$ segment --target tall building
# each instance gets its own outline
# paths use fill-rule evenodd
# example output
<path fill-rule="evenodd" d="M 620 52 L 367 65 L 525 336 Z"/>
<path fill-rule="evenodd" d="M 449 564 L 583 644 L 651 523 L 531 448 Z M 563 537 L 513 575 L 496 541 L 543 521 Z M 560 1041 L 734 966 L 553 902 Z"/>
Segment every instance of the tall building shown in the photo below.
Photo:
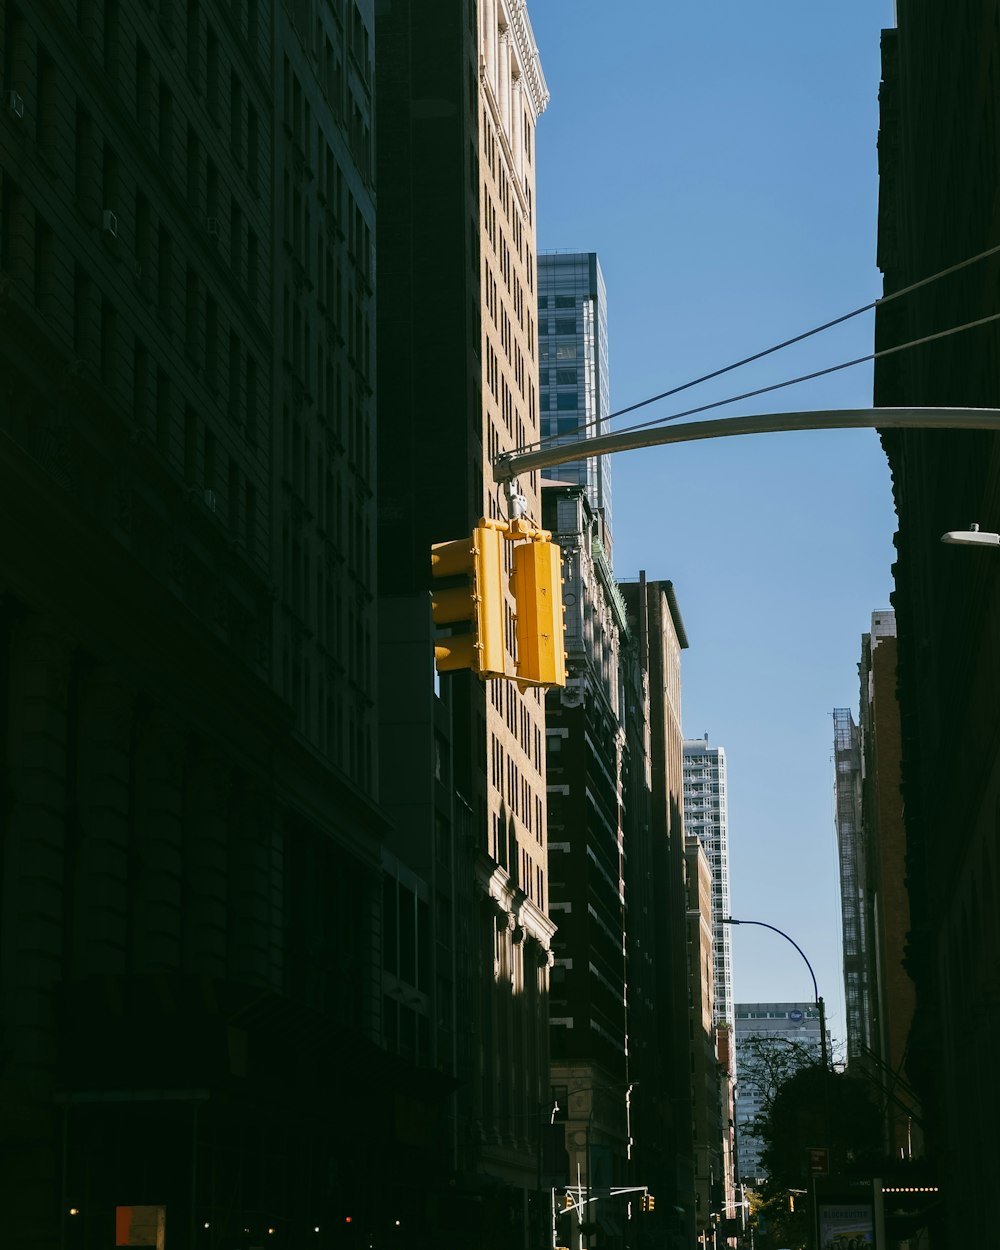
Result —
<path fill-rule="evenodd" d="M 700 839 L 711 867 L 712 883 L 712 912 L 714 1003 L 715 1020 L 732 1028 L 734 1024 L 730 927 L 722 921 L 731 915 L 730 900 L 728 838 L 728 805 L 725 748 L 711 746 L 706 734 L 704 739 L 686 740 L 683 747 L 685 830 Z"/>
<path fill-rule="evenodd" d="M 538 257 L 539 414 L 541 435 L 545 438 L 566 441 L 610 432 L 606 420 L 610 410 L 607 296 L 597 253 L 543 252 Z M 611 559 L 612 537 L 610 456 L 601 456 L 564 464 L 542 472 L 543 478 L 585 486 L 591 508 L 599 520 L 598 539 Z"/>
<path fill-rule="evenodd" d="M 728 851 L 728 806 L 725 749 L 710 746 L 708 736 L 683 742 L 684 816 L 685 832 L 701 851 L 691 846 L 688 857 L 692 873 L 703 857 L 709 884 L 700 923 L 709 933 L 709 972 L 712 990 L 701 1004 L 708 1003 L 712 1020 L 708 1044 L 696 1045 L 696 1078 L 709 1094 L 695 1099 L 697 1164 L 702 1194 L 701 1211 L 735 1215 L 734 1163 L 731 1136 L 732 1104 L 734 1077 L 733 1012 L 730 927 L 722 921 L 730 915 Z M 705 1236 L 711 1235 L 707 1222 L 701 1224 Z M 696 940 L 692 933 L 692 964 Z M 695 914 L 689 901 L 689 918 Z"/>
<path fill-rule="evenodd" d="M 422 1125 L 430 1087 L 381 1052 L 380 845 L 387 829 L 376 789 L 374 627 L 372 4 L 241 4 L 4 3 L 0 178 L 0 466 L 5 532 L 19 535 L 1 554 L 5 821 L 0 936 L 5 1059 L 0 1084 L 4 1240 L 16 1245 L 109 1245 L 119 1204 L 165 1204 L 171 1235 L 216 1247 L 246 1236 L 329 1244 L 329 1229 L 372 1183 L 375 1158 L 395 1151 L 402 1106 Z"/>
<path fill-rule="evenodd" d="M 712 870 L 700 839 L 694 835 L 686 835 L 686 870 L 689 978 L 689 1025 L 691 1036 L 691 1111 L 697 1197 L 697 1229 L 700 1242 L 713 1237 L 712 1213 L 721 1214 L 725 1206 L 725 1160 L 723 1122 L 723 1083 L 720 1078 L 715 1019 L 713 961 L 712 906 Z"/>
<path fill-rule="evenodd" d="M 441 677 L 435 704 L 429 595 L 431 545 L 470 534 L 480 517 L 499 519 L 506 510 L 492 482 L 491 459 L 539 437 L 535 245 L 535 124 L 549 99 L 524 0 L 486 0 L 475 6 L 451 0 L 429 6 L 405 0 L 380 8 L 376 28 L 378 93 L 379 587 L 381 617 L 395 644 L 395 679 L 421 694 L 422 712 L 403 727 L 392 691 L 383 700 L 382 717 L 396 719 L 396 747 L 447 776 L 440 809 L 426 782 L 421 794 L 397 787 L 392 803 L 399 833 L 393 851 L 407 866 L 425 875 L 437 840 L 458 838 L 458 812 L 465 824 L 471 866 L 466 890 L 451 897 L 461 916 L 462 948 L 433 954 L 452 984 L 468 986 L 461 1002 L 474 1042 L 459 1048 L 454 1116 L 456 1157 L 477 1205 L 478 1236 L 516 1245 L 524 1235 L 526 1194 L 536 1189 L 539 1134 L 549 1101 L 547 999 L 553 925 L 548 915 L 544 694 L 501 679 L 482 683 L 467 672 Z M 537 473 L 520 482 L 532 518 L 542 517 Z M 509 670 L 514 671 L 510 602 L 507 635 Z"/>
<path fill-rule="evenodd" d="M 683 800 L 680 657 L 688 642 L 672 582 L 647 580 L 642 573 L 638 581 L 619 583 L 629 612 L 631 634 L 639 671 L 628 679 L 628 689 L 643 690 L 642 717 L 626 708 L 631 739 L 649 742 L 648 754 L 636 752 L 629 762 L 626 786 L 641 828 L 648 817 L 648 836 L 635 838 L 625 866 L 625 890 L 628 901 L 627 958 L 630 1010 L 630 1080 L 634 1083 L 631 1110 L 635 1171 L 656 1196 L 660 1239 L 672 1250 L 694 1244 L 696 1223 L 696 1174 L 692 1117 L 692 1045 L 689 1024 L 691 981 L 689 974 Z M 643 785 L 648 786 L 648 809 L 639 798 Z"/>
<path fill-rule="evenodd" d="M 862 816 L 862 753 L 860 732 L 849 709 L 835 709 L 833 713 L 834 733 L 836 823 L 838 847 L 848 1061 L 856 1059 L 870 1046 L 872 1014 L 866 866 L 866 839 Z"/>
<path fill-rule="evenodd" d="M 905 965 L 905 947 L 910 924 L 910 910 L 906 887 L 905 836 L 900 781 L 900 721 L 897 697 L 897 649 L 895 612 L 883 609 L 872 614 L 870 632 L 862 636 L 860 673 L 860 721 L 863 767 L 862 810 L 868 853 L 870 959 L 872 994 L 871 1052 L 867 1057 L 874 1082 L 881 1092 L 885 1116 L 887 1153 L 896 1158 L 910 1158 L 922 1153 L 921 1114 L 917 1098 L 904 1073 L 908 1034 L 913 1015 L 914 989 Z"/>
<path fill-rule="evenodd" d="M 630 637 L 626 608 L 597 536 L 599 525 L 583 486 L 545 486 L 544 521 L 563 551 L 567 670 L 567 686 L 547 692 L 546 729 L 550 914 L 557 925 L 550 994 L 551 1085 L 564 1118 L 569 1170 L 562 1178 L 597 1188 L 630 1183 L 630 1032 L 626 952 L 625 836 L 622 785 L 626 746 L 620 679 L 623 647 Z M 628 1199 L 602 1202 L 589 1214 L 606 1224 L 626 1218 Z"/>
<path fill-rule="evenodd" d="M 905 968 L 905 942 L 910 918 L 905 883 L 905 853 L 902 803 L 899 788 L 899 713 L 896 695 L 896 627 L 894 611 L 882 610 L 872 614 L 871 631 L 861 638 L 859 725 L 845 708 L 834 711 L 838 841 L 841 848 L 841 887 L 844 900 L 844 962 L 850 1071 L 864 1075 L 878 1093 L 884 1115 L 887 1156 L 908 1160 L 921 1150 L 920 1114 L 916 1096 L 904 1074 L 907 1035 L 913 1014 L 913 986 Z"/>
<path fill-rule="evenodd" d="M 1000 685 L 995 646 L 1000 624 L 994 551 L 941 545 L 941 533 L 977 522 L 985 532 L 1000 530 L 998 436 L 987 432 L 884 431 L 881 438 L 890 463 L 897 521 L 894 606 L 897 628 L 902 791 L 910 917 L 904 964 L 915 988 L 915 1007 L 906 1056 L 906 1077 L 920 1094 L 928 1175 L 942 1190 L 937 1211 L 928 1211 L 927 1226 L 934 1249 L 961 1243 L 968 1213 L 964 1195 L 990 1192 L 1000 1161 L 993 1100 L 982 1096 L 993 1084 L 991 1040 L 1000 1029 L 1000 938 L 996 923 L 1000 870 L 997 840 L 999 749 L 995 731 Z M 896 29 L 883 32 L 883 80 L 880 93 L 878 262 L 889 295 L 977 256 L 996 245 L 995 207 L 1000 171 L 992 155 L 1000 142 L 1000 123 L 995 106 L 1000 40 L 992 5 L 899 2 Z M 991 323 L 878 360 L 873 392 L 876 405 L 1000 406 L 997 326 Z M 996 260 L 988 258 L 881 307 L 876 318 L 876 348 L 896 347 L 995 313 Z"/>
<path fill-rule="evenodd" d="M 763 1143 L 753 1132 L 753 1123 L 765 1108 L 781 1080 L 800 1067 L 820 1062 L 822 1051 L 819 1012 L 814 1003 L 736 1003 L 735 1008 L 736 1033 L 736 1127 L 738 1172 L 740 1184 L 749 1184 L 766 1178 L 761 1158 Z"/>

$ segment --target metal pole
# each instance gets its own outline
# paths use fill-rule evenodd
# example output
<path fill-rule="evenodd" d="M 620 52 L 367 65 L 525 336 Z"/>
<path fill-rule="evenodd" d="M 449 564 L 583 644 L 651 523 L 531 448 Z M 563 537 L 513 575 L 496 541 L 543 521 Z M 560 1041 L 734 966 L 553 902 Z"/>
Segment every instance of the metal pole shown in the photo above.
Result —
<path fill-rule="evenodd" d="M 533 1222 L 538 1231 L 538 1240 L 540 1244 L 544 1244 L 542 1209 L 542 1153 L 543 1145 L 542 1138 L 543 1134 L 542 1121 L 543 1108 L 546 1104 L 539 1102 L 536 1120 L 536 1159 L 537 1163 L 536 1176 L 536 1205 Z M 534 1240 L 534 1233 L 531 1239 Z"/>
<path fill-rule="evenodd" d="M 60 1250 L 64 1250 L 67 1242 L 68 1201 L 67 1197 L 68 1175 L 69 1141 L 69 1117 L 70 1105 L 68 1101 L 63 1105 L 63 1113 L 61 1155 L 60 1212 Z"/>
<path fill-rule="evenodd" d="M 775 926 L 768 923 L 752 920 L 742 920 L 731 917 L 723 917 L 721 923 L 733 925 L 751 925 L 765 928 L 780 935 L 794 947 L 805 963 L 809 972 L 812 982 L 814 994 L 814 1002 L 818 1008 L 820 1026 L 821 1058 L 823 1068 L 828 1069 L 828 1060 L 825 1015 L 825 1004 L 819 995 L 816 977 L 811 964 L 804 952 L 791 936 Z"/>
<path fill-rule="evenodd" d="M 827 1038 L 825 1011 L 825 1005 L 822 996 L 818 996 L 817 1001 L 819 1012 L 821 1039 L 821 1046 L 822 1062 L 824 1069 L 828 1069 Z"/>
<path fill-rule="evenodd" d="M 593 1115 L 593 1091 L 591 1091 L 591 1103 L 586 1130 L 586 1175 L 587 1197 L 587 1221 L 592 1222 L 592 1215 L 590 1210 L 592 1182 L 591 1175 L 591 1127 Z M 588 1230 L 587 1237 L 587 1250 L 590 1250 L 593 1243 L 591 1234 Z"/>
<path fill-rule="evenodd" d="M 526 472 L 598 455 L 653 446 L 749 434 L 841 428 L 911 428 L 963 430 L 973 429 L 1000 430 L 1000 408 L 908 407 L 786 412 L 664 425 L 562 442 L 539 450 L 504 453 L 496 458 L 493 465 L 494 480 L 498 483 L 509 481 Z"/>
<path fill-rule="evenodd" d="M 199 1113 L 200 1103 L 195 1100 L 192 1104 L 191 1174 L 190 1179 L 190 1238 L 191 1250 L 195 1250 L 197 1243 L 197 1200 L 198 1144 Z"/>

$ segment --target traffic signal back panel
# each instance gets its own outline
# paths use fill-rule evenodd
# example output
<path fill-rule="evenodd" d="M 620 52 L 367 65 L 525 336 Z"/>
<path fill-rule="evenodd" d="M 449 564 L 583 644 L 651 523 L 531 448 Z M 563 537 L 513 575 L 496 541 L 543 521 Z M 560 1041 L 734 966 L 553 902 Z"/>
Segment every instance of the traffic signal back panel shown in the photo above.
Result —
<path fill-rule="evenodd" d="M 481 523 L 469 538 L 438 544 L 432 548 L 432 611 L 435 624 L 452 627 L 452 633 L 436 638 L 435 659 L 439 673 L 468 668 L 481 677 L 503 676 L 505 671 L 503 538 L 500 529 Z"/>

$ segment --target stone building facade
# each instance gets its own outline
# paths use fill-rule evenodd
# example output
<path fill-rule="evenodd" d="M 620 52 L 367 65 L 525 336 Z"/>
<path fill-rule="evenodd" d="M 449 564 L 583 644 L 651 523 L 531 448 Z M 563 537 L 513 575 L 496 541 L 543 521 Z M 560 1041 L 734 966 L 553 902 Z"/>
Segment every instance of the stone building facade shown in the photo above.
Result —
<path fill-rule="evenodd" d="M 372 4 L 120 4 L 113 0 L 25 5 L 3 0 L 4 109 L 0 115 L 0 504 L 10 541 L 0 557 L 4 810 L 0 981 L 5 1057 L 0 1083 L 5 1239 L 13 1245 L 108 1245 L 120 1203 L 165 1204 L 172 1237 L 219 1248 L 246 1234 L 329 1245 L 345 1204 L 365 1203 L 372 1161 L 433 1137 L 432 1086 L 381 1052 L 381 842 L 387 830 L 376 789 L 374 635 Z"/>
<path fill-rule="evenodd" d="M 535 249 L 535 125 L 549 98 L 524 0 L 488 0 L 476 5 L 392 3 L 377 18 L 379 253 L 379 591 L 381 612 L 395 644 L 397 680 L 423 692 L 428 713 L 393 738 L 423 761 L 438 761 L 448 779 L 453 814 L 462 814 L 471 860 L 471 883 L 463 897 L 453 896 L 466 934 L 461 969 L 440 951 L 449 982 L 462 986 L 470 1043 L 460 1054 L 454 1121 L 460 1187 L 474 1202 L 475 1225 L 463 1233 L 504 1244 L 526 1235 L 528 1194 L 536 1189 L 540 1128 L 548 1101 L 548 982 L 554 926 L 548 915 L 544 694 L 504 680 L 481 681 L 465 672 L 434 679 L 429 597 L 431 544 L 468 535 L 481 517 L 500 519 L 507 511 L 492 482 L 491 460 L 499 453 L 539 437 Z M 401 791 L 393 799 L 397 822 L 416 833 L 393 842 L 402 863 L 426 861 L 438 817 L 454 839 L 457 826 L 445 812 L 417 811 Z M 520 483 L 532 516 L 540 521 L 539 478 L 534 473 Z M 514 673 L 512 600 L 505 615 L 508 663 Z"/>

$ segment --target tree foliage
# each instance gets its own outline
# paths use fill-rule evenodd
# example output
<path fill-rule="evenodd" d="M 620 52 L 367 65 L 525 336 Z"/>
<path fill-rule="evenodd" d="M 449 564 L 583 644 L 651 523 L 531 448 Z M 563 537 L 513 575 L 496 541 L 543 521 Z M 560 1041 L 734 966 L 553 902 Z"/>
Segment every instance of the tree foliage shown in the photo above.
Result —
<path fill-rule="evenodd" d="M 762 1164 L 768 1178 L 755 1199 L 760 1234 L 756 1242 L 760 1250 L 807 1245 L 810 1225 L 808 1194 L 811 1187 L 810 1151 L 819 1147 L 828 1151 L 829 1174 L 847 1181 L 879 1174 L 883 1160 L 882 1122 L 868 1083 L 815 1062 L 794 1069 L 776 1083 L 754 1128 L 763 1143 Z"/>
<path fill-rule="evenodd" d="M 763 1117 L 768 1114 L 778 1091 L 793 1074 L 801 1069 L 816 1064 L 818 1059 L 818 1048 L 805 1042 L 795 1041 L 783 1035 L 761 1033 L 741 1037 L 739 1043 L 740 1054 L 741 1086 L 761 1099 Z"/>
<path fill-rule="evenodd" d="M 869 1085 L 845 1073 L 812 1065 L 794 1073 L 781 1084 L 757 1128 L 765 1145 L 762 1156 L 770 1187 L 803 1188 L 810 1178 L 808 1150 L 824 1146 L 829 1152 L 830 1174 L 849 1178 L 871 1174 L 882 1158 L 882 1134 L 881 1115 L 871 1097 Z"/>

